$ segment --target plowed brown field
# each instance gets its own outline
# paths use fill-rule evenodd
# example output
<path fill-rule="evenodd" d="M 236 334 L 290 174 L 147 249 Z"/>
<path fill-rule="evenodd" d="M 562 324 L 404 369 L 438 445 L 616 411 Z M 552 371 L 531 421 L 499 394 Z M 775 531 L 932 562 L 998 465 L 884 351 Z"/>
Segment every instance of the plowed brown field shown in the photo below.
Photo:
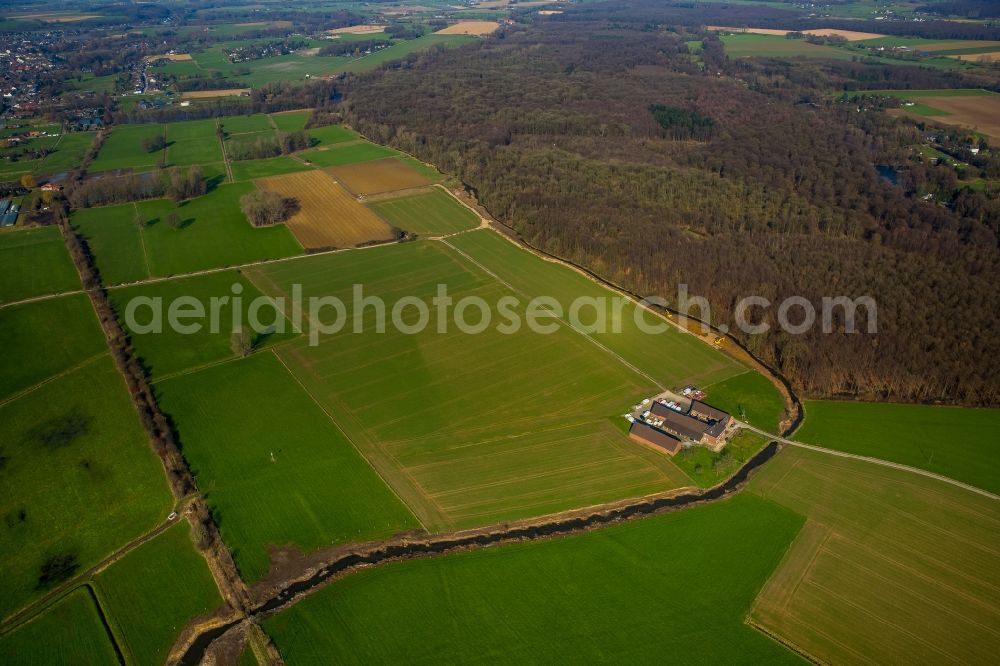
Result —
<path fill-rule="evenodd" d="M 352 192 L 365 195 L 382 193 L 430 185 L 430 180 L 398 159 L 388 158 L 342 166 L 331 167 L 325 170 L 335 177 Z"/>

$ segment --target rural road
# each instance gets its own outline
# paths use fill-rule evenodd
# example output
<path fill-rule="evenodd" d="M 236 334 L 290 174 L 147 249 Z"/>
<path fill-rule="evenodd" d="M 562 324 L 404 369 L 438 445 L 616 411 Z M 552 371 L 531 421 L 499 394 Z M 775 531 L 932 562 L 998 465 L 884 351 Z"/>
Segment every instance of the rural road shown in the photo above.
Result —
<path fill-rule="evenodd" d="M 934 479 L 995 500 L 1000 500 L 1000 496 L 980 488 L 922 469 L 877 458 L 859 455 L 808 444 L 784 438 L 760 429 L 743 422 L 737 421 L 738 426 L 787 445 L 819 452 L 838 457 L 848 458 L 912 473 Z"/>

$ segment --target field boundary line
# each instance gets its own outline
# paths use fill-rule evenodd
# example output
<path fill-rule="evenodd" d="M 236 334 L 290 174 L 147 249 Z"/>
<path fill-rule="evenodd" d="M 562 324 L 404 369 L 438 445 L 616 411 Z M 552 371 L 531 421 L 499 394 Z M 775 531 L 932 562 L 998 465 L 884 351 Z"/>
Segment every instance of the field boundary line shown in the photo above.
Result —
<path fill-rule="evenodd" d="M 145 227 L 145 222 L 139 225 L 138 232 L 141 247 L 143 254 L 144 262 L 146 269 L 146 277 L 148 278 L 152 276 L 152 274 L 148 256 L 145 244 L 143 231 Z M 133 202 L 133 206 L 135 213 L 135 217 L 138 218 L 140 214 L 137 203 Z"/>
<path fill-rule="evenodd" d="M 571 323 L 566 321 L 561 317 L 554 317 L 560 324 L 577 333 L 616 359 L 623 365 L 640 376 L 648 380 L 656 387 L 661 390 L 665 390 L 664 386 L 643 371 L 636 367 L 592 337 L 575 328 Z M 447 241 L 447 237 L 443 237 L 437 240 L 446 245 L 493 278 L 515 293 L 530 300 L 529 295 L 517 289 L 491 271 L 479 262 L 463 251 Z"/>
<path fill-rule="evenodd" d="M 937 473 L 903 464 L 872 457 L 849 453 L 829 448 L 804 443 L 778 436 L 743 422 L 738 422 L 738 426 L 752 431 L 780 442 L 787 445 L 823 453 L 834 456 L 866 462 L 891 468 L 919 475 L 949 484 L 994 500 L 1000 500 L 1000 496 L 986 490 Z"/>
<path fill-rule="evenodd" d="M 73 295 L 86 293 L 86 290 L 82 289 L 54 293 L 31 297 L 15 301 L 11 301 L 4 303 L 0 303 L 0 309 L 26 304 L 48 300 Z"/>
<path fill-rule="evenodd" d="M 46 378 L 41 381 L 18 392 L 0 401 L 0 408 L 1 408 L 39 389 L 48 384 L 74 372 L 78 371 L 89 365 L 104 356 L 110 356 L 110 350 L 105 350 L 86 359 L 74 365 Z"/>
<path fill-rule="evenodd" d="M 413 517 L 425 532 L 430 533 L 430 531 L 420 518 L 389 483 L 355 442 L 353 438 L 344 430 L 323 404 L 319 402 L 279 355 L 271 349 L 274 355 L 293 379 L 307 395 L 327 417 L 334 426 L 345 438 L 385 485 Z"/>

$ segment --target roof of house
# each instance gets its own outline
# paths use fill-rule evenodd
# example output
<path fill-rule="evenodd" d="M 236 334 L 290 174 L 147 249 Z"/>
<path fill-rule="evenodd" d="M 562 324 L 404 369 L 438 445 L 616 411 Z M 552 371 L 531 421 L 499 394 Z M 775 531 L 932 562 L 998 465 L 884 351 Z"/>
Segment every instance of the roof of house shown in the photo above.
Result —
<path fill-rule="evenodd" d="M 689 413 L 701 416 L 707 419 L 717 421 L 728 419 L 729 414 L 723 411 L 698 400 L 692 400 L 690 406 Z"/>
<path fill-rule="evenodd" d="M 686 437 L 695 440 L 700 440 L 704 432 L 706 427 L 705 423 L 693 417 L 678 412 L 666 406 L 655 402 L 650 411 L 656 417 L 662 419 L 664 423 L 663 428 L 672 432 L 682 437 Z"/>
<path fill-rule="evenodd" d="M 723 434 L 728 424 L 728 418 L 726 419 L 717 421 L 707 428 L 704 432 L 709 436 L 717 438 Z"/>
<path fill-rule="evenodd" d="M 662 449 L 673 455 L 681 448 L 681 441 L 677 438 L 669 434 L 640 421 L 634 421 L 629 431 L 629 435 L 637 437 L 654 446 Z"/>

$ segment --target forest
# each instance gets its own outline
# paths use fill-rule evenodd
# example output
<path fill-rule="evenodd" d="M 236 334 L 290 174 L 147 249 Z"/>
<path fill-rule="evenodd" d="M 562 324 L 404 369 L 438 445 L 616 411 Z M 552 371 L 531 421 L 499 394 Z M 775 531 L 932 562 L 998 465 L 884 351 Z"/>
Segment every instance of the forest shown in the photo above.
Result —
<path fill-rule="evenodd" d="M 876 164 L 895 164 L 922 133 L 914 123 L 840 102 L 830 91 L 879 86 L 887 66 L 816 61 L 803 68 L 783 62 L 727 61 L 716 36 L 679 24 L 654 26 L 642 5 L 589 5 L 470 46 L 415 55 L 401 64 L 345 80 L 341 114 L 369 139 L 396 146 L 459 176 L 494 216 L 512 226 L 528 242 L 643 295 L 659 295 L 674 303 L 679 283 L 710 300 L 712 323 L 732 325 L 733 306 L 744 296 L 761 295 L 775 303 L 791 295 L 804 296 L 819 308 L 823 296 L 873 297 L 877 303 L 877 334 L 845 332 L 842 317 L 830 333 L 787 334 L 777 330 L 775 309 L 753 311 L 753 318 L 772 325 L 767 335 L 735 334 L 758 356 L 781 371 L 803 395 L 996 405 L 1000 399 L 1000 294 L 994 285 L 1000 262 L 998 211 L 989 198 L 964 195 L 960 205 L 931 203 L 878 175 Z M 665 130 L 652 108 L 674 108 L 666 118 L 706 118 L 712 131 L 695 142 Z M 904 85 L 963 85 L 962 75 L 898 67 Z M 692 59 L 685 42 L 702 40 L 704 67 Z M 664 15 L 685 11 L 674 6 L 661 9 Z"/>

